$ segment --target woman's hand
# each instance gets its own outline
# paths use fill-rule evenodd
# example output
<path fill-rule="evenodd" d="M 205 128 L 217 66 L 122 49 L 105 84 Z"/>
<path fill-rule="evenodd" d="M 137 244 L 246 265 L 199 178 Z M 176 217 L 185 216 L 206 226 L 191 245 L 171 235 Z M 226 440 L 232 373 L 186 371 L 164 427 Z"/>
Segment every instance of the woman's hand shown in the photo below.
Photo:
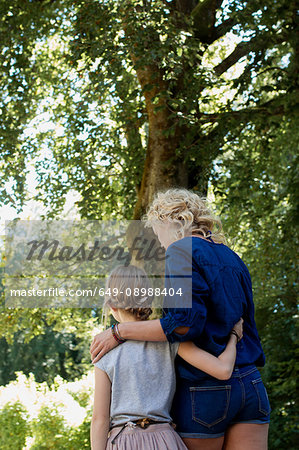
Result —
<path fill-rule="evenodd" d="M 103 356 L 118 345 L 118 344 L 114 338 L 111 331 L 111 328 L 108 329 L 96 335 L 93 340 L 90 349 L 92 364 L 96 362 Z"/>
<path fill-rule="evenodd" d="M 234 326 L 232 330 L 233 330 L 238 334 L 239 340 L 243 338 L 243 324 L 244 320 L 241 318 Z"/>

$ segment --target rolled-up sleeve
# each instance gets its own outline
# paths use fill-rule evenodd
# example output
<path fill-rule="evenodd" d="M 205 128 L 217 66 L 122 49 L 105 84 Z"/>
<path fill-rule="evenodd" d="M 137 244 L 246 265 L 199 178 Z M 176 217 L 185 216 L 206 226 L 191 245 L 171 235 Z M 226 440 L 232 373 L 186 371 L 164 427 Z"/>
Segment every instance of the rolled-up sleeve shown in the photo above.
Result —
<path fill-rule="evenodd" d="M 176 243 L 172 244 L 166 252 L 165 275 L 165 284 L 166 292 L 172 292 L 168 289 L 172 289 L 173 296 L 166 295 L 165 303 L 167 307 L 163 309 L 163 316 L 160 321 L 163 330 L 169 342 L 180 342 L 198 339 L 202 333 L 206 322 L 207 312 L 207 301 L 209 297 L 210 289 L 199 266 L 192 260 L 192 249 L 182 244 L 183 240 Z M 174 330 L 180 326 L 189 327 L 188 332 L 183 335 L 178 334 Z"/>

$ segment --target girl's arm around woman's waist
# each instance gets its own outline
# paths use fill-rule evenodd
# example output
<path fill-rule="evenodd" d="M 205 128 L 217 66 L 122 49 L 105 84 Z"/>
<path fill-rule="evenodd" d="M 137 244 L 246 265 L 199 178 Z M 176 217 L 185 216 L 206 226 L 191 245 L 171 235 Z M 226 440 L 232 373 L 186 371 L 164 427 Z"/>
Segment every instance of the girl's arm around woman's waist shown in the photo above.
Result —
<path fill-rule="evenodd" d="M 216 378 L 225 380 L 230 378 L 234 367 L 236 356 L 236 344 L 238 340 L 236 334 L 231 334 L 225 350 L 217 357 L 199 348 L 192 342 L 181 342 L 178 349 L 178 355 L 190 364 L 204 372 Z M 243 319 L 241 319 L 233 328 L 239 337 L 239 340 L 243 335 L 242 325 L 243 323 Z"/>

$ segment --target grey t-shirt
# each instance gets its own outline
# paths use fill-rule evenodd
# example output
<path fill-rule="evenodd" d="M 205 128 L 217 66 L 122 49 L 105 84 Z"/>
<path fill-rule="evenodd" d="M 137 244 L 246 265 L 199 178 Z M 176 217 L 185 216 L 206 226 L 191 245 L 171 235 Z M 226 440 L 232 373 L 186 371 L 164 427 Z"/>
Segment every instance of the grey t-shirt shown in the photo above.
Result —
<path fill-rule="evenodd" d="M 169 422 L 172 420 L 170 416 L 170 410 L 175 390 L 175 377 L 174 360 L 178 350 L 179 342 L 174 343 L 164 342 L 146 342 L 129 340 L 115 348 L 101 358 L 95 365 L 97 367 L 107 373 L 112 385 L 111 390 L 110 421 L 111 426 L 124 424 L 124 423 L 146 417 L 159 421 Z"/>

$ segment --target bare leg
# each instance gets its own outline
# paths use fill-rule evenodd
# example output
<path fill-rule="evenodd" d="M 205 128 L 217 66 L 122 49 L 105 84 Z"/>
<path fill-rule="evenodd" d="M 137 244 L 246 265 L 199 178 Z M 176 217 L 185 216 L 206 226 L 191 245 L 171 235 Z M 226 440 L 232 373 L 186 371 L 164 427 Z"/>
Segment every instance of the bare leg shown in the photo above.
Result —
<path fill-rule="evenodd" d="M 201 439 L 193 438 L 183 438 L 183 440 L 188 449 L 189 450 L 221 450 L 223 445 L 224 437 L 223 437 L 218 438 Z"/>
<path fill-rule="evenodd" d="M 243 450 L 267 450 L 268 446 L 268 436 L 269 424 L 257 424 L 241 423 L 233 425 L 226 431 L 224 444 L 223 446 L 223 450 L 240 450 L 240 448 Z"/>

